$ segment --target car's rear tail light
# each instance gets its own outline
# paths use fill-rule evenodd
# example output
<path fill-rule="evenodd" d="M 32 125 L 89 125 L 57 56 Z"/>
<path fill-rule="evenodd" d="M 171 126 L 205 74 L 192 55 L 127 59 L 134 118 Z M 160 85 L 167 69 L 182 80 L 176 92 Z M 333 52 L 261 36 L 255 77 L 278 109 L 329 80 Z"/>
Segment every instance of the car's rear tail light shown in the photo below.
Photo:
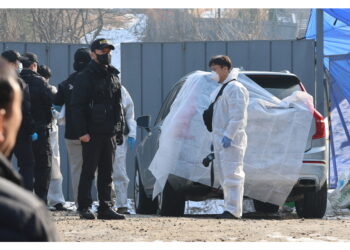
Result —
<path fill-rule="evenodd" d="M 312 139 L 316 139 L 325 138 L 326 136 L 326 129 L 324 119 L 322 115 L 315 109 L 313 108 L 314 110 L 313 115 L 315 119 L 316 127 L 316 131 L 312 138 Z M 299 85 L 302 91 L 306 92 L 306 90 L 303 84 L 300 81 Z"/>
<path fill-rule="evenodd" d="M 316 139 L 325 138 L 326 136 L 326 129 L 324 119 L 322 115 L 316 110 L 315 109 L 313 115 L 315 120 L 316 126 L 316 131 L 312 138 L 312 139 Z"/>

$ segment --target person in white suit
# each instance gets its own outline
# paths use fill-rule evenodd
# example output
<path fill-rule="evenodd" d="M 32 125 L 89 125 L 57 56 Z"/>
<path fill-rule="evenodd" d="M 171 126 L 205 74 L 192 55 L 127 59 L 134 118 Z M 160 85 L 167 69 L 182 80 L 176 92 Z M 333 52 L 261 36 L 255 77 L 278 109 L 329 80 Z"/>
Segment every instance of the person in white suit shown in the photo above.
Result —
<path fill-rule="evenodd" d="M 52 162 L 51 177 L 47 196 L 48 204 L 50 210 L 62 211 L 66 211 L 67 209 L 65 206 L 65 199 L 63 193 L 62 187 L 63 177 L 60 168 L 60 163 L 59 140 L 58 127 L 57 123 L 57 119 L 60 113 L 52 107 L 52 113 L 53 117 L 50 130 L 49 137 L 52 153 Z M 45 78 L 48 84 L 51 76 L 51 69 L 45 65 L 40 65 L 38 69 L 38 73 Z M 57 92 L 57 88 L 50 84 L 51 90 L 55 95 Z M 55 108 L 59 109 L 56 105 Z"/>
<path fill-rule="evenodd" d="M 127 200 L 127 191 L 129 180 L 126 169 L 126 158 L 128 147 L 130 151 L 134 150 L 136 142 L 136 131 L 137 125 L 135 120 L 134 109 L 134 104 L 132 99 L 129 93 L 123 85 L 121 90 L 122 96 L 122 103 L 126 124 L 126 130 L 124 134 L 124 141 L 122 145 L 116 147 L 115 160 L 113 166 L 112 178 L 116 195 L 116 202 L 117 212 L 123 214 L 129 214 Z"/>
<path fill-rule="evenodd" d="M 249 99 L 249 94 L 246 88 L 239 82 L 234 79 L 234 74 L 230 74 L 232 64 L 230 58 L 224 55 L 220 55 L 212 58 L 209 63 L 209 67 L 217 74 L 218 82 L 222 84 L 226 84 L 221 95 L 214 104 L 213 109 L 212 132 L 215 158 L 213 166 L 218 167 L 219 179 L 224 195 L 224 212 L 217 217 L 220 219 L 231 219 L 240 218 L 242 215 L 244 184 L 245 175 L 243 169 L 243 160 L 247 145 L 247 135 L 245 130 L 247 123 L 247 110 Z M 219 91 L 217 91 L 215 97 L 216 97 Z M 219 87 L 220 90 L 224 85 Z"/>

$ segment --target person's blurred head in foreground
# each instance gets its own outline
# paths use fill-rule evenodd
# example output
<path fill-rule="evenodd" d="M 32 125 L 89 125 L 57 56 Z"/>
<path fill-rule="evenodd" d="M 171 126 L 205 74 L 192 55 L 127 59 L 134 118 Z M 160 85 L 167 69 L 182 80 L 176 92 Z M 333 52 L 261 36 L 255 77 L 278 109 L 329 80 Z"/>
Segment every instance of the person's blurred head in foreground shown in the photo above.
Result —
<path fill-rule="evenodd" d="M 21 105 L 22 99 L 22 95 L 21 90 L 19 86 L 16 81 L 16 73 L 13 67 L 10 67 L 4 59 L 0 58 L 0 152 L 7 156 L 9 155 L 15 145 L 17 133 L 22 119 Z"/>

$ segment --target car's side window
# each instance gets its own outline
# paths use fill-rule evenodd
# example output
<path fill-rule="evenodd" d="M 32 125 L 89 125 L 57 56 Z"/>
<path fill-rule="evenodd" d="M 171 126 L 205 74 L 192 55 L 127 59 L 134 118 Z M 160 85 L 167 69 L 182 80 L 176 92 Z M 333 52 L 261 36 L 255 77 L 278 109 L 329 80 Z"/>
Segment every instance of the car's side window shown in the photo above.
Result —
<path fill-rule="evenodd" d="M 170 110 L 170 108 L 178 93 L 183 85 L 184 81 L 182 81 L 174 86 L 174 88 L 170 91 L 163 104 L 161 108 L 157 118 L 155 124 L 157 124 L 164 119 L 169 112 Z"/>

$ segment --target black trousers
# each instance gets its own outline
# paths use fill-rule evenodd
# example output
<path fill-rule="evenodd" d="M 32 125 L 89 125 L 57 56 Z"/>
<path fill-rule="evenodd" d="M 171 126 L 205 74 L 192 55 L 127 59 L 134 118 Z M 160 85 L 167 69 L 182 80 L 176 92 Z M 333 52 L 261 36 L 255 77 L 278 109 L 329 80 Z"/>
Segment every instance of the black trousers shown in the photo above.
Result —
<path fill-rule="evenodd" d="M 14 153 L 17 159 L 17 165 L 19 169 L 19 173 L 20 173 L 23 179 L 23 183 L 25 188 L 30 191 L 32 192 L 33 191 L 33 187 L 34 181 L 33 183 L 34 171 L 35 162 L 34 158 L 32 141 L 30 137 L 28 135 L 28 138 L 26 138 L 18 137 L 14 148 Z"/>
<path fill-rule="evenodd" d="M 35 179 L 34 184 L 34 188 L 35 194 L 43 200 L 46 205 L 47 201 L 47 197 L 49 185 L 51 177 L 52 157 L 52 152 L 49 140 L 49 130 L 47 130 L 38 132 L 38 140 L 33 142 L 33 149 L 35 161 L 34 176 Z"/>
<path fill-rule="evenodd" d="M 115 136 L 99 135 L 91 135 L 91 140 L 87 143 L 82 142 L 83 162 L 79 185 L 78 188 L 78 210 L 86 209 L 92 205 L 91 189 L 96 170 L 97 168 L 97 188 L 99 200 L 99 210 L 107 209 L 111 204 L 111 189 L 112 177 L 111 179 L 116 146 L 116 140 Z"/>

